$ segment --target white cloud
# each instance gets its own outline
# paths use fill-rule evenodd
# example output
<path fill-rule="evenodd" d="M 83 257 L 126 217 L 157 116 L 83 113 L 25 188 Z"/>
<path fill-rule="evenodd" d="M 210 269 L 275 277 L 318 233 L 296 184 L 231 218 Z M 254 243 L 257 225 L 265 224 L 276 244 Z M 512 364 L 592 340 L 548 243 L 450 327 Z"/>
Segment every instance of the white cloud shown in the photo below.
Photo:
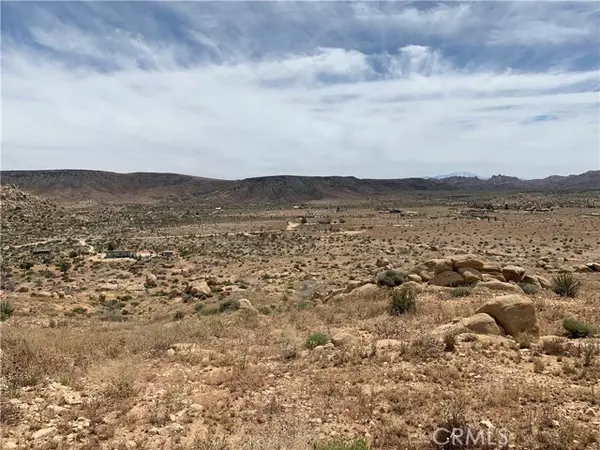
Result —
<path fill-rule="evenodd" d="M 181 64 L 194 58 L 192 49 L 180 42 L 153 39 L 112 25 L 102 35 L 92 34 L 59 20 L 60 28 L 39 25 L 31 30 L 34 39 L 53 51 L 93 60 L 92 64 L 77 64 L 10 39 L 3 41 L 2 140 L 2 168 L 92 168 L 123 171 L 168 171 L 227 178 L 236 178 L 281 173 L 324 175 L 337 174 L 370 177 L 404 177 L 466 170 L 486 175 L 500 172 L 525 177 L 578 172 L 600 168 L 600 136 L 597 89 L 600 83 L 598 70 L 566 71 L 491 70 L 474 65 L 460 65 L 442 50 L 415 43 L 401 44 L 395 53 L 366 54 L 358 49 L 317 46 L 306 51 L 267 54 L 255 59 L 229 53 L 224 64 Z M 402 20 L 416 24 L 422 19 L 449 35 L 460 34 L 457 27 L 473 13 L 473 6 L 443 6 L 422 17 L 416 9 L 399 13 Z M 228 47 L 200 28 L 189 36 L 218 52 Z M 102 70 L 109 62 L 119 70 Z"/>

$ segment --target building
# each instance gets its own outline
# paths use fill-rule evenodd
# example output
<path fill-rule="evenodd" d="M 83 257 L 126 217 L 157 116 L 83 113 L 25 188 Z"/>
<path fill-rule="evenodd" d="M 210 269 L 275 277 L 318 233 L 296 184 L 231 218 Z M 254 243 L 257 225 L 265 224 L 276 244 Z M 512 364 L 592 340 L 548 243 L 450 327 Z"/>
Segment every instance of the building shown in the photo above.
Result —
<path fill-rule="evenodd" d="M 134 251 L 114 250 L 110 250 L 106 252 L 106 254 L 105 258 L 136 258 L 136 252 Z"/>

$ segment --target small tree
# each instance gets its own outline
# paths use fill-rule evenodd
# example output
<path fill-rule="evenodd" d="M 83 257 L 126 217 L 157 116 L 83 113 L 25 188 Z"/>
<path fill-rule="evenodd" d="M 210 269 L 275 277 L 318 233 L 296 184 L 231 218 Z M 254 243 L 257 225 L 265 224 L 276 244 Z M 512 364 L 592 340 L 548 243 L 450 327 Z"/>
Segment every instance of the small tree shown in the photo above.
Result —
<path fill-rule="evenodd" d="M 57 264 L 57 268 L 64 274 L 70 269 L 71 265 L 71 263 L 67 261 L 62 261 Z"/>
<path fill-rule="evenodd" d="M 415 290 L 411 288 L 412 289 L 398 289 L 393 293 L 389 308 L 389 314 L 395 316 L 400 315 L 414 311 L 416 306 L 416 298 L 417 296 Z"/>

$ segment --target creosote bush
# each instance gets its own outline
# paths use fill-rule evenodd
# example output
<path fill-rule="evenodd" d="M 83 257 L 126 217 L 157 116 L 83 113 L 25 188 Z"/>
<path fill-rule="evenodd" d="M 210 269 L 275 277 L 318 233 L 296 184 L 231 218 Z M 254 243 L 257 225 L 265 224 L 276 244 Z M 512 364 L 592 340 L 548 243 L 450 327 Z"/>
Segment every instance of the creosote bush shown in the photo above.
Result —
<path fill-rule="evenodd" d="M 395 287 L 400 285 L 407 281 L 407 275 L 402 272 L 394 270 L 386 270 L 377 274 L 376 283 L 381 286 Z"/>
<path fill-rule="evenodd" d="M 416 299 L 417 295 L 414 289 L 399 289 L 394 291 L 389 307 L 389 311 L 390 315 L 396 316 L 412 312 L 416 309 Z"/>
<path fill-rule="evenodd" d="M 581 281 L 577 277 L 570 273 L 560 273 L 552 278 L 551 282 L 552 290 L 560 296 L 565 297 L 573 298 L 577 296 L 581 288 Z"/>
<path fill-rule="evenodd" d="M 327 344 L 329 341 L 329 336 L 323 333 L 316 332 L 309 335 L 305 343 L 305 348 L 313 350 L 315 347 Z"/>
<path fill-rule="evenodd" d="M 472 288 L 468 286 L 459 286 L 452 289 L 451 294 L 453 297 L 458 298 L 463 297 L 470 296 L 472 292 Z"/>
<path fill-rule="evenodd" d="M 9 301 L 5 300 L 4 301 L 0 301 L 0 321 L 2 322 L 10 318 L 14 311 L 14 307 Z"/>
<path fill-rule="evenodd" d="M 563 327 L 566 331 L 568 337 L 572 339 L 580 338 L 584 338 L 592 336 L 596 332 L 595 328 L 591 325 L 578 320 L 573 318 L 565 318 L 563 322 Z"/>

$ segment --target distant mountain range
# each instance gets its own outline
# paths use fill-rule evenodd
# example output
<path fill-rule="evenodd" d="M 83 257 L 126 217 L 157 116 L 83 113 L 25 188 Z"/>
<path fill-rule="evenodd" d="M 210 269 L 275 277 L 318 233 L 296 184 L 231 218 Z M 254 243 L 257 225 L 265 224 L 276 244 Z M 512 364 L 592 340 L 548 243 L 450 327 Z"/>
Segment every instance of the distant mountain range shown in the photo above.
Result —
<path fill-rule="evenodd" d="M 41 170 L 37 171 L 1 171 L 1 184 L 14 184 L 22 190 L 63 202 L 84 201 L 100 201 L 114 203 L 136 203 L 160 201 L 193 201 L 211 204 L 240 204 L 291 203 L 329 199 L 354 199 L 393 196 L 405 193 L 480 192 L 520 191 L 525 192 L 549 192 L 574 190 L 583 191 L 600 191 L 600 171 L 589 171 L 580 175 L 555 176 L 534 180 L 521 180 L 515 177 L 496 175 L 486 180 L 473 177 L 458 176 L 454 174 L 440 178 L 373 179 L 361 179 L 354 177 L 332 176 L 325 177 L 280 175 L 234 180 L 223 180 L 168 173 L 135 173 L 121 174 L 110 172 L 87 170 Z"/>
<path fill-rule="evenodd" d="M 442 179 L 458 177 L 472 178 L 485 179 L 484 177 L 481 177 L 471 172 L 463 171 L 459 171 L 457 172 L 453 172 L 449 174 L 442 175 L 438 175 L 430 178 L 437 179 Z"/>

